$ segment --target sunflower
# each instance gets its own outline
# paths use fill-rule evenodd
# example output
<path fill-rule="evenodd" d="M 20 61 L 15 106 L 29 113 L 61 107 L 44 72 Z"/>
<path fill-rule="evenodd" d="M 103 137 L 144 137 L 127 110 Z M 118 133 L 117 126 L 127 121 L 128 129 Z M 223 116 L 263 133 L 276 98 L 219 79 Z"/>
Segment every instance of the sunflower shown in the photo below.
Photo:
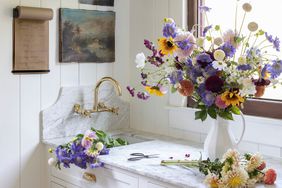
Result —
<path fill-rule="evenodd" d="M 239 104 L 244 102 L 244 98 L 239 95 L 238 92 L 239 91 L 225 91 L 221 96 L 222 101 L 224 101 L 227 106 L 231 105 L 233 106 L 237 105 L 237 106 L 241 105 Z"/>
<path fill-rule="evenodd" d="M 162 37 L 164 38 L 160 38 L 158 41 L 158 43 L 161 53 L 164 55 L 173 54 L 173 53 L 177 48 L 177 47 L 174 43 L 172 38 L 170 37 L 169 39 Z"/>
<path fill-rule="evenodd" d="M 149 94 L 158 96 L 162 96 L 166 93 L 163 91 L 161 91 L 160 87 L 154 86 L 150 87 L 152 86 L 145 86 L 145 89 Z"/>

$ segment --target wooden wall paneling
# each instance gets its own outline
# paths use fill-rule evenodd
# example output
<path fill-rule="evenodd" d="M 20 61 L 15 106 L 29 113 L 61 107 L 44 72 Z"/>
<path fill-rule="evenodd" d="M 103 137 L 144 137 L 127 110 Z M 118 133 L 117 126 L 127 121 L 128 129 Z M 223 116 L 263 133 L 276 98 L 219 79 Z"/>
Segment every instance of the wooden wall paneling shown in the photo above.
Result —
<path fill-rule="evenodd" d="M 1 1 L 0 12 L 1 21 L 0 34 L 0 40 L 2 44 L 1 53 L 0 76 L 0 85 L 2 86 L 0 94 L 0 103 L 2 107 L 0 109 L 0 146 L 1 150 L 0 171 L 0 181 L 1 187 L 10 188 L 19 188 L 20 186 L 20 118 L 19 110 L 20 98 L 19 92 L 20 84 L 19 76 L 11 74 L 12 66 L 12 49 L 13 51 L 12 42 L 12 28 L 13 22 L 12 13 L 12 9 L 19 4 L 19 0 L 11 0 L 7 1 Z"/>
<path fill-rule="evenodd" d="M 80 81 L 79 85 L 95 85 L 97 81 L 97 68 L 98 64 L 96 63 L 85 63 L 81 62 L 83 63 L 79 63 L 79 81 Z M 93 5 L 81 4 L 79 4 L 79 8 L 81 9 L 90 10 L 97 10 L 97 6 Z"/>
<path fill-rule="evenodd" d="M 76 62 L 72 62 L 74 63 L 62 63 L 60 64 L 61 68 L 61 86 L 78 86 L 79 84 L 79 64 Z M 79 5 L 78 0 L 61 0 L 61 8 L 67 8 L 78 9 L 79 7 Z"/>
<path fill-rule="evenodd" d="M 97 63 L 97 81 L 103 77 L 105 76 L 109 76 L 112 77 L 113 75 L 113 63 Z M 113 11 L 114 9 L 114 7 L 99 6 L 95 6 L 97 7 L 97 10 L 104 11 Z"/>
<path fill-rule="evenodd" d="M 60 0 L 41 0 L 41 7 L 52 8 L 54 12 L 54 18 L 49 23 L 49 61 L 50 73 L 41 75 L 41 110 L 45 109 L 54 104 L 58 96 L 60 87 L 60 65 L 58 61 L 58 48 L 59 44 L 58 23 L 58 10 L 60 7 Z M 49 181 L 49 175 L 48 171 L 49 167 L 47 162 L 48 158 L 46 154 L 47 152 L 47 148 L 43 146 L 41 148 L 41 172 L 40 176 L 41 180 L 41 184 L 40 188 L 50 188 Z M 42 131 L 41 123 L 40 128 Z"/>
<path fill-rule="evenodd" d="M 119 0 L 115 2 L 114 10 L 124 10 L 122 11 L 116 11 L 116 26 L 122 26 L 120 27 L 116 27 L 116 49 L 115 47 L 116 55 L 116 61 L 113 65 L 113 77 L 119 81 L 121 85 L 123 92 L 122 96 L 125 100 L 129 100 L 130 98 L 129 94 L 126 89 L 126 88 L 129 84 L 130 76 L 129 78 L 130 68 L 130 64 L 134 64 L 134 61 L 130 61 L 129 59 L 130 53 L 130 42 L 131 41 L 127 40 L 130 35 L 130 30 L 129 26 L 130 18 L 130 5 L 129 0 Z"/>
<path fill-rule="evenodd" d="M 40 177 L 38 177 L 40 173 L 40 159 L 41 155 L 40 144 L 40 129 L 39 124 L 40 102 L 40 85 L 41 75 L 21 75 L 21 88 L 20 92 L 21 98 L 20 104 L 21 130 L 21 185 L 22 188 L 36 187 L 40 187 Z M 20 2 L 21 6 L 25 6 L 40 7 L 41 5 L 40 0 L 21 0 Z M 37 176 L 38 178 L 33 178 Z"/>
<path fill-rule="evenodd" d="M 51 8 L 53 9 L 54 15 L 53 19 L 49 23 L 49 61 L 50 73 L 46 74 L 43 74 L 41 80 L 41 110 L 45 109 L 54 104 L 58 96 L 60 87 L 60 65 L 58 61 L 58 48 L 59 44 L 58 23 L 58 10 L 60 7 L 60 1 L 58 0 L 41 0 L 41 5 L 42 7 Z"/>

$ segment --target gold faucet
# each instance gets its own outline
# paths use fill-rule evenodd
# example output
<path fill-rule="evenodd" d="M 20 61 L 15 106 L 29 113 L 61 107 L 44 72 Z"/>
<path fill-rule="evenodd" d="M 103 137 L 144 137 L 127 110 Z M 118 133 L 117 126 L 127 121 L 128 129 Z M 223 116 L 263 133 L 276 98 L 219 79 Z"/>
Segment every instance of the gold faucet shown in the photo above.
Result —
<path fill-rule="evenodd" d="M 94 104 L 93 109 L 88 110 L 84 109 L 83 110 L 79 104 L 75 104 L 74 107 L 74 111 L 77 113 L 86 117 L 91 117 L 92 112 L 93 113 L 102 112 L 110 112 L 115 114 L 118 115 L 118 112 L 119 108 L 117 107 L 108 107 L 103 103 L 101 101 L 100 103 L 98 98 L 100 86 L 103 84 L 101 83 L 108 81 L 115 87 L 117 95 L 120 96 L 122 95 L 120 84 L 114 79 L 110 77 L 104 77 L 98 81 L 95 87 L 94 96 Z"/>

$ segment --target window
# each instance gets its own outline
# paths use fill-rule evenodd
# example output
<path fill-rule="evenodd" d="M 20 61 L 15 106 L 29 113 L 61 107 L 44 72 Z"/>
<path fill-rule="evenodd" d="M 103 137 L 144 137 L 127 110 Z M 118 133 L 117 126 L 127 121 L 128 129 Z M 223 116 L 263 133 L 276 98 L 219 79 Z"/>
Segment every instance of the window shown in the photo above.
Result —
<path fill-rule="evenodd" d="M 205 5 L 212 8 L 211 12 L 208 13 L 209 22 L 216 25 L 220 25 L 223 31 L 229 29 L 229 28 L 233 29 L 235 26 L 235 16 L 236 0 L 232 1 L 212 0 L 188 0 L 188 28 L 191 29 L 194 24 L 198 24 L 202 26 L 206 25 L 203 15 L 199 14 L 198 7 L 202 5 Z M 247 14 L 244 26 L 242 30 L 246 34 L 247 24 L 251 21 L 256 21 L 259 25 L 260 28 L 265 28 L 271 34 L 278 37 L 282 40 L 282 35 L 281 26 L 278 21 L 277 13 L 281 11 L 282 4 L 282 0 L 277 0 L 261 1 L 251 0 L 250 3 L 252 4 L 253 8 L 251 12 Z M 271 88 L 267 88 L 263 97 L 259 99 L 249 99 L 246 103 L 243 111 L 245 114 L 265 117 L 277 118 L 282 119 L 282 86 L 275 89 Z M 240 27 L 243 16 L 243 11 L 240 10 L 242 2 L 240 0 L 238 8 L 238 15 L 237 28 Z M 189 98 L 188 103 L 189 107 L 193 106 L 193 100 Z M 281 52 L 279 55 L 281 59 L 282 57 Z M 198 33 L 201 33 L 201 29 L 199 29 Z"/>

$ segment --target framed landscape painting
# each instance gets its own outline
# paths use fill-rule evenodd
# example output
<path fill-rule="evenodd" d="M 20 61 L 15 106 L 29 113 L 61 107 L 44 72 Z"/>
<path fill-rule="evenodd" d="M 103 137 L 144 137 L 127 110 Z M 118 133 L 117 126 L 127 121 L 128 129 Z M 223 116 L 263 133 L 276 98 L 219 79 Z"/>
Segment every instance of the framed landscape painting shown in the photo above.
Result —
<path fill-rule="evenodd" d="M 115 13 L 111 11 L 84 10 L 74 9 L 68 9 L 62 8 L 60 9 L 59 26 L 59 36 L 60 40 L 59 55 L 60 62 L 94 62 L 98 63 L 107 62 L 115 62 Z"/>
<path fill-rule="evenodd" d="M 97 5 L 106 6 L 114 6 L 114 0 L 79 0 L 80 3 L 85 4 Z"/>

